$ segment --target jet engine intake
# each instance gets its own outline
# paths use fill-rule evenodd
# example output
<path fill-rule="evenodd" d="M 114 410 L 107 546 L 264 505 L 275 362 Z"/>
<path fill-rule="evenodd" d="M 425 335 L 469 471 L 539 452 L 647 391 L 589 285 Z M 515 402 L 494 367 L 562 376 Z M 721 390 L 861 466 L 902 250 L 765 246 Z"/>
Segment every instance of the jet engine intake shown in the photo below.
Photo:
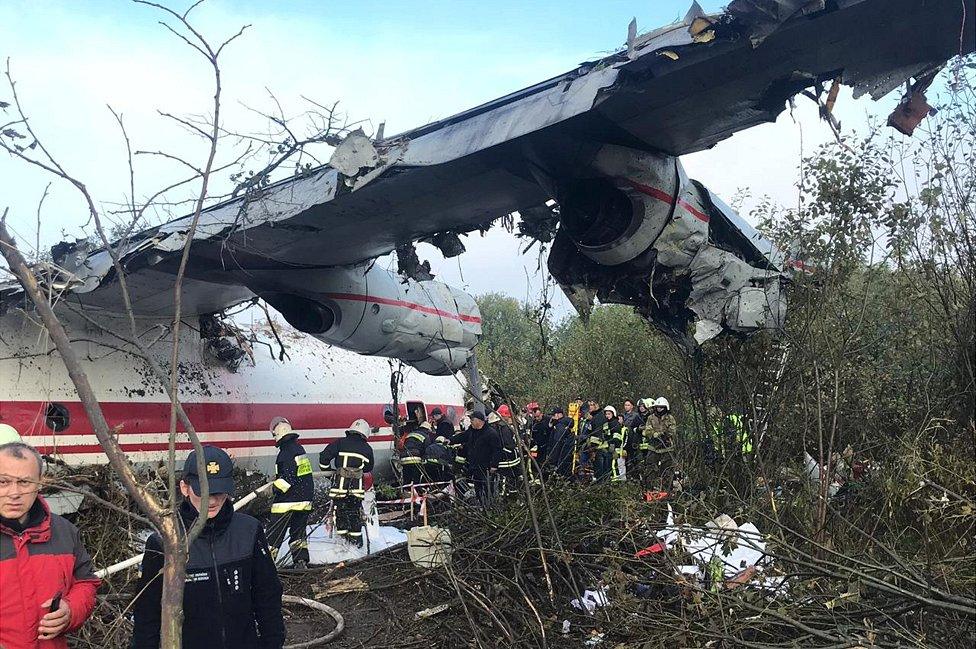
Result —
<path fill-rule="evenodd" d="M 405 280 L 375 264 L 336 268 L 250 272 L 249 287 L 278 311 L 292 326 L 321 340 L 362 354 L 397 358 L 428 374 L 443 375 L 455 373 L 466 364 L 481 335 L 481 317 L 476 303 L 470 295 L 440 282 Z"/>

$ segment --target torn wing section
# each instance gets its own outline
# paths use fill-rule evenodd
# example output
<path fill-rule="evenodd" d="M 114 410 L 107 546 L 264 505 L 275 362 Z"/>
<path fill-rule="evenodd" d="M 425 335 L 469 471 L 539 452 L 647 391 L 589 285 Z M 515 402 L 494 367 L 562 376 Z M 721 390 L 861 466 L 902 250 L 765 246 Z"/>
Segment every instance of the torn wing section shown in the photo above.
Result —
<path fill-rule="evenodd" d="M 362 354 L 400 359 L 428 374 L 439 375 L 453 374 L 467 363 L 482 332 L 480 312 L 474 299 L 459 289 L 434 281 L 400 280 L 397 276 L 374 263 L 344 267 L 267 272 L 249 271 L 247 286 L 279 311 L 292 326 L 321 340 Z"/>
<path fill-rule="evenodd" d="M 782 329 L 785 323 L 786 301 L 782 254 L 724 203 L 697 182 L 689 180 L 676 157 L 605 144 L 596 152 L 585 173 L 571 179 L 550 179 L 558 194 L 561 222 L 549 260 L 550 271 L 582 315 L 596 296 L 601 302 L 630 304 L 670 335 L 686 343 L 706 341 L 725 331 L 746 333 Z"/>

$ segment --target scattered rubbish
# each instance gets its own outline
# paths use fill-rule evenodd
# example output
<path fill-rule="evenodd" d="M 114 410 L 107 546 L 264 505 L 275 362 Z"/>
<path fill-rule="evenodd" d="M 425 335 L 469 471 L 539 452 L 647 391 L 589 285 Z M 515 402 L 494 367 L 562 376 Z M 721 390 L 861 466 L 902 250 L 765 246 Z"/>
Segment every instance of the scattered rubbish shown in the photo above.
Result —
<path fill-rule="evenodd" d="M 605 633 L 594 633 L 591 637 L 584 642 L 584 646 L 591 647 L 597 646 L 603 642 L 605 638 Z"/>
<path fill-rule="evenodd" d="M 311 588 L 316 599 L 322 599 L 341 594 L 353 592 L 359 592 L 369 590 L 369 586 L 358 574 L 352 576 L 333 580 L 322 584 L 312 583 Z"/>
<path fill-rule="evenodd" d="M 666 499 L 669 496 L 668 492 L 662 491 L 648 491 L 644 493 L 644 502 L 654 502 Z"/>
<path fill-rule="evenodd" d="M 450 606 L 450 602 L 424 609 L 415 613 L 414 620 L 425 619 L 446 611 Z"/>
<path fill-rule="evenodd" d="M 562 623 L 562 634 L 566 635 L 570 632 L 571 624 L 569 620 L 568 619 L 564 619 Z"/>
<path fill-rule="evenodd" d="M 666 549 L 664 544 L 660 542 L 654 544 L 635 553 L 635 557 L 639 558 L 653 554 L 663 553 Z"/>
<path fill-rule="evenodd" d="M 585 610 L 588 614 L 592 614 L 595 610 L 608 604 L 607 591 L 606 587 L 601 586 L 598 590 L 586 590 L 581 598 L 572 600 L 570 603 L 574 608 L 581 611 Z"/>

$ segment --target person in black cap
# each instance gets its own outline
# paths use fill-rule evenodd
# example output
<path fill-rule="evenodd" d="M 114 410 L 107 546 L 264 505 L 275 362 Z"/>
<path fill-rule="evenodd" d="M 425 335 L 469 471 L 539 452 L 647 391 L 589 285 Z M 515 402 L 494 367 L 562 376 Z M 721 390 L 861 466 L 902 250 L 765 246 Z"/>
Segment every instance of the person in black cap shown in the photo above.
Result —
<path fill-rule="evenodd" d="M 450 439 L 455 433 L 454 424 L 445 417 L 441 407 L 435 407 L 431 412 L 431 420 L 433 423 L 433 437 L 443 437 Z"/>
<path fill-rule="evenodd" d="M 487 423 L 485 414 L 478 409 L 471 413 L 466 447 L 477 498 L 481 505 L 486 508 L 491 505 L 493 493 L 493 484 L 502 455 L 502 444 L 500 436 L 493 424 Z"/>
<path fill-rule="evenodd" d="M 274 417 L 269 427 L 279 449 L 276 461 L 276 477 L 272 488 L 274 499 L 271 508 L 271 519 L 268 534 L 272 557 L 276 558 L 287 531 L 289 539 L 289 549 L 293 564 L 300 569 L 308 566 L 309 556 L 307 533 L 307 524 L 312 508 L 313 488 L 312 465 L 303 447 L 298 441 L 299 435 L 293 429 L 289 421 L 283 417 Z"/>
<path fill-rule="evenodd" d="M 184 499 L 179 508 L 179 517 L 187 530 L 201 514 L 208 519 L 201 532 L 190 544 L 183 597 L 184 611 L 182 642 L 184 649 L 225 649 L 248 648 L 279 649 L 284 645 L 285 631 L 282 613 L 282 587 L 260 523 L 251 516 L 234 511 L 231 500 L 234 490 L 233 461 L 222 449 L 212 446 L 203 446 L 204 463 L 209 491 L 208 503 L 201 502 L 196 452 L 191 452 L 185 463 L 179 487 Z M 134 619 L 131 649 L 158 649 L 160 642 L 163 551 L 160 535 L 154 532 L 147 541 L 133 607 Z"/>

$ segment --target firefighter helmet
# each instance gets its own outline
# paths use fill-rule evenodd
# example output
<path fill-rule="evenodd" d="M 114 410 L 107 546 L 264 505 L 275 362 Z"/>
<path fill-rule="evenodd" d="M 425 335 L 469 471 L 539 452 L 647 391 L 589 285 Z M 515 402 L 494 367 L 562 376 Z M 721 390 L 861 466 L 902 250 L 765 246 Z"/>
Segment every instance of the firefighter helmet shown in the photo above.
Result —
<path fill-rule="evenodd" d="M 607 405 L 609 406 L 604 407 L 604 412 L 607 412 L 612 413 L 612 416 L 615 417 L 617 416 L 617 412 L 615 408 L 613 406 Z"/>
<path fill-rule="evenodd" d="M 669 403 L 667 399 L 663 397 L 659 397 L 658 399 L 653 402 L 653 407 L 662 407 L 669 410 L 670 408 Z"/>

